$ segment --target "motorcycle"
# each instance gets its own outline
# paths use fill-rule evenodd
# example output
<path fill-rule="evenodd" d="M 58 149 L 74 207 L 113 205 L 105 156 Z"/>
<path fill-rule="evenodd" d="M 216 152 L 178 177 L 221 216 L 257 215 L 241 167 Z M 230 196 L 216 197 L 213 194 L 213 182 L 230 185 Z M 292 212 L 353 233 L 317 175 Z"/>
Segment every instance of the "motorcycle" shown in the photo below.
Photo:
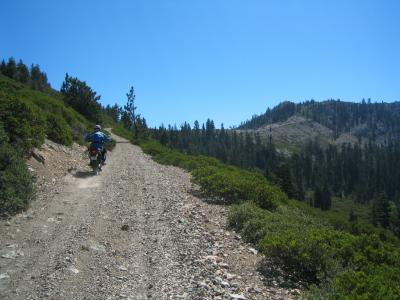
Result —
<path fill-rule="evenodd" d="M 102 149 L 100 148 L 90 147 L 89 150 L 90 166 L 92 167 L 94 175 L 98 175 L 101 170 L 104 163 L 102 155 Z"/>

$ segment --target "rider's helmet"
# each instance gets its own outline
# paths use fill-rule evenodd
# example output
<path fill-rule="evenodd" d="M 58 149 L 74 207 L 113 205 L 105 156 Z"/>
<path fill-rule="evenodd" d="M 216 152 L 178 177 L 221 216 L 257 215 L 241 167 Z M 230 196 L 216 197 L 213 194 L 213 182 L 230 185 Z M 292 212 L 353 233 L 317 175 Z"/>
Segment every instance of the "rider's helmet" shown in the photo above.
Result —
<path fill-rule="evenodd" d="M 100 131 L 101 130 L 101 126 L 99 125 L 95 125 L 94 130 L 96 131 Z"/>

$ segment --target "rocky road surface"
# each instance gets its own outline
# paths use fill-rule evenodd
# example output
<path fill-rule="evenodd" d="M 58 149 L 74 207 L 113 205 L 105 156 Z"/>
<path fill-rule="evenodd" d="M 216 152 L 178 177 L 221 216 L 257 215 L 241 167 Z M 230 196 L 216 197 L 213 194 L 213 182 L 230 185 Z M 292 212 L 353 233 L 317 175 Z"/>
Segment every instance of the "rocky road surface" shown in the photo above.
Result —
<path fill-rule="evenodd" d="M 194 196 L 196 188 L 190 181 L 190 174 L 180 169 L 155 163 L 137 147 L 116 136 L 117 146 L 109 157 L 107 165 L 99 176 L 93 176 L 87 166 L 73 171 L 50 186 L 45 197 L 40 194 L 29 210 L 10 219 L 0 221 L 0 299 L 291 299 L 299 295 L 299 289 L 279 288 L 276 281 L 268 281 L 256 271 L 262 259 L 258 252 L 240 240 L 239 236 L 226 228 L 226 207 L 209 204 Z M 81 165 L 87 159 L 81 154 Z"/>

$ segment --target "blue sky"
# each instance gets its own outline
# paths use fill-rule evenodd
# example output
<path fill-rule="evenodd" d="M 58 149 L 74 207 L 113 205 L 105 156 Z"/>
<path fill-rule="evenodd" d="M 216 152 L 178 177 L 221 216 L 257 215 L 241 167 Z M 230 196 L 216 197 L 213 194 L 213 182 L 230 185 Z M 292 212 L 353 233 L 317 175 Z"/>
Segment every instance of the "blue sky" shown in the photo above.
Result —
<path fill-rule="evenodd" d="M 310 99 L 321 100 L 330 98 L 355 101 L 370 97 L 373 101 L 400 101 L 400 0 L 322 0 L 318 1 L 298 0 L 257 1 L 219 0 L 144 0 L 140 1 L 126 0 L 58 0 L 10 0 L 1 2 L 0 35 L 0 57 L 22 59 L 27 64 L 38 63 L 47 74 L 53 87 L 59 89 L 66 72 L 85 81 L 102 96 L 102 104 L 115 103 L 124 104 L 129 87 L 133 85 L 136 90 L 138 108 L 151 126 L 175 123 L 179 126 L 185 120 L 192 123 L 197 118 L 201 123 L 209 117 L 217 124 L 236 125 L 255 114 L 260 113 L 284 100 L 301 101 Z"/>

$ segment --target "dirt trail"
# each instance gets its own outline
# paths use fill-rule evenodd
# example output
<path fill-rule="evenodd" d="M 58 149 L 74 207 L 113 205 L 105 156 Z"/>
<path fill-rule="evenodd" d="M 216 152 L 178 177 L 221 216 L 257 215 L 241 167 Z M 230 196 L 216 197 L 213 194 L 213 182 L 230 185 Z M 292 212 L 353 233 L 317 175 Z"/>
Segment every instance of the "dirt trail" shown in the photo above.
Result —
<path fill-rule="evenodd" d="M 29 211 L 10 220 L 0 222 L 0 299 L 208 299 L 270 299 L 286 299 L 298 294 L 298 290 L 277 288 L 276 283 L 265 284 L 256 269 L 261 259 L 249 246 L 244 244 L 236 234 L 225 229 L 225 208 L 208 204 L 195 197 L 189 174 L 181 169 L 157 164 L 137 147 L 116 136 L 118 143 L 101 175 L 95 177 L 86 169 L 67 175 L 58 186 L 51 200 L 45 204 L 35 201 Z"/>

